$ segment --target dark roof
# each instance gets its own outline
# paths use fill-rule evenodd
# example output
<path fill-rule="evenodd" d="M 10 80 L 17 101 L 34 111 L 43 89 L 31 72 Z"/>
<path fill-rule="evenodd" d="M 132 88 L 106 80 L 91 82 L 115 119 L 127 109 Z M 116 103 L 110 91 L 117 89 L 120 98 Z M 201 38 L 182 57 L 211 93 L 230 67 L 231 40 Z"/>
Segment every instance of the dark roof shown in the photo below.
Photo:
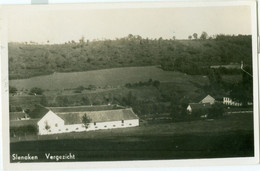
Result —
<path fill-rule="evenodd" d="M 201 109 L 207 109 L 211 107 L 210 103 L 190 103 L 189 105 L 191 106 L 192 110 Z"/>
<path fill-rule="evenodd" d="M 39 119 L 43 117 L 43 116 L 50 110 L 44 107 L 45 106 L 38 105 L 33 109 L 35 110 L 32 110 L 29 114 L 29 115 L 31 118 L 35 118 Z"/>
<path fill-rule="evenodd" d="M 37 126 L 38 119 L 31 119 L 27 120 L 19 120 L 15 121 L 15 120 L 10 121 L 10 127 L 16 127 L 29 126 L 29 125 L 33 126 Z"/>
<path fill-rule="evenodd" d="M 82 118 L 85 113 L 90 119 L 92 123 L 95 122 L 101 122 L 118 121 L 125 120 L 138 119 L 138 118 L 134 113 L 131 108 L 129 108 L 127 109 L 108 110 L 100 111 L 90 111 L 82 112 L 70 113 L 66 113 L 60 114 L 62 113 L 55 113 L 64 120 L 66 125 L 74 124 L 78 124 L 82 123 Z"/>
<path fill-rule="evenodd" d="M 111 110 L 120 109 L 124 109 L 124 107 L 123 106 L 113 105 L 101 105 L 97 106 L 81 106 L 65 107 L 45 107 L 48 109 L 54 112 L 55 113 L 60 113 L 77 112 L 94 111 L 96 111 Z"/>
<path fill-rule="evenodd" d="M 25 115 L 25 113 L 23 112 L 10 112 L 10 116 L 9 114 L 10 120 L 19 120 L 19 119 L 24 117 Z"/>

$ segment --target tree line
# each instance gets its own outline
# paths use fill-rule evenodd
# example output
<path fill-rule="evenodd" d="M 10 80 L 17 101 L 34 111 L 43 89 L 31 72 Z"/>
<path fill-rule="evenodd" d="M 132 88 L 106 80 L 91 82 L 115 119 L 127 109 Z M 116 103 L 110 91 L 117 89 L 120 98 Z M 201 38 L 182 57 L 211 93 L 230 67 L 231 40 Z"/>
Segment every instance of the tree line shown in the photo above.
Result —
<path fill-rule="evenodd" d="M 200 38 L 193 33 L 194 40 L 188 40 L 165 39 L 161 38 L 157 39 L 142 38 L 141 36 L 129 34 L 128 36 L 114 40 L 87 41 L 83 38 L 78 42 L 73 41 L 62 44 L 45 45 L 17 43 L 9 43 L 9 79 L 29 78 L 33 76 L 50 74 L 56 72 L 64 72 L 85 71 L 99 69 L 120 67 L 135 66 L 160 65 L 165 70 L 174 70 L 184 72 L 188 74 L 203 74 L 208 71 L 210 65 L 214 65 L 234 63 L 238 63 L 242 60 L 246 63 L 251 64 L 252 60 L 251 35 L 217 35 L 211 38 L 205 33 L 201 34 Z"/>

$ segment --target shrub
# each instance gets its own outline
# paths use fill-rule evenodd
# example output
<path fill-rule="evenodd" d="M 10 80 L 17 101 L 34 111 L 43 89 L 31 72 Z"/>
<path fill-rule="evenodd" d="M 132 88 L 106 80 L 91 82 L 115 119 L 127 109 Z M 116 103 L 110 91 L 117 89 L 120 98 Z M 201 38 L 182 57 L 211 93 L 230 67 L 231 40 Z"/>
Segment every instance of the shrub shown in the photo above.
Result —
<path fill-rule="evenodd" d="M 28 125 L 26 126 L 14 127 L 10 127 L 10 135 L 13 137 L 17 136 L 32 135 L 36 135 L 38 132 L 38 128 L 36 126 L 32 125 Z"/>
<path fill-rule="evenodd" d="M 43 89 L 36 87 L 35 87 L 31 89 L 29 93 L 31 95 L 42 95 L 44 91 Z"/>
<path fill-rule="evenodd" d="M 215 103 L 209 110 L 208 118 L 209 118 L 213 119 L 222 117 L 224 113 L 224 108 L 223 104 L 217 103 Z"/>

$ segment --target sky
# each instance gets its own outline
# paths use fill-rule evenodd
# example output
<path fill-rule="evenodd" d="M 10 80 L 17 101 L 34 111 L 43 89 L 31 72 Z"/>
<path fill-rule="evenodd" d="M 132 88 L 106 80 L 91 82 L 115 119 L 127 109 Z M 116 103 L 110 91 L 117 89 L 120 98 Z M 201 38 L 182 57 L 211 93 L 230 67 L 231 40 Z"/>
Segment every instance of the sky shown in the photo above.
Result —
<path fill-rule="evenodd" d="M 13 6 L 8 8 L 8 37 L 9 42 L 30 42 L 45 43 L 48 41 L 51 43 L 63 43 L 73 40 L 78 41 L 82 36 L 87 40 L 92 40 L 113 39 L 127 36 L 128 34 L 139 35 L 145 38 L 161 38 L 170 39 L 174 36 L 178 39 L 187 39 L 190 34 L 197 33 L 200 35 L 205 30 L 209 35 L 224 34 L 251 34 L 251 19 L 250 6 L 228 6 L 206 7 L 190 7 L 146 8 L 128 8 L 104 9 L 100 8 L 90 9 L 82 5 L 79 7 L 72 5 L 64 7 L 52 5 L 38 6 L 27 6 L 21 5 L 19 6 Z"/>

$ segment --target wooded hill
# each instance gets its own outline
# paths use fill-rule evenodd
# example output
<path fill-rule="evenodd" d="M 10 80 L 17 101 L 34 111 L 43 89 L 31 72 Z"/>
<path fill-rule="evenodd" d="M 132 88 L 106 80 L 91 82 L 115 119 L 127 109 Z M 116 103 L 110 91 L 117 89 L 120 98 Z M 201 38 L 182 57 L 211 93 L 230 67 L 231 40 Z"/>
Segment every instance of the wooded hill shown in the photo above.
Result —
<path fill-rule="evenodd" d="M 252 66 L 252 50 L 251 35 L 240 35 L 236 36 L 222 35 L 218 35 L 214 38 L 208 39 L 181 40 L 167 39 L 146 39 L 139 36 L 134 36 L 130 34 L 126 37 L 114 40 L 86 41 L 82 38 L 79 42 L 72 41 L 64 44 L 45 44 L 9 43 L 9 73 L 10 79 L 28 78 L 33 76 L 50 74 L 54 72 L 68 72 L 94 70 L 98 69 L 133 66 L 160 65 L 165 70 L 180 71 L 188 74 L 205 75 L 211 65 L 238 63 L 242 61 L 247 65 Z"/>

